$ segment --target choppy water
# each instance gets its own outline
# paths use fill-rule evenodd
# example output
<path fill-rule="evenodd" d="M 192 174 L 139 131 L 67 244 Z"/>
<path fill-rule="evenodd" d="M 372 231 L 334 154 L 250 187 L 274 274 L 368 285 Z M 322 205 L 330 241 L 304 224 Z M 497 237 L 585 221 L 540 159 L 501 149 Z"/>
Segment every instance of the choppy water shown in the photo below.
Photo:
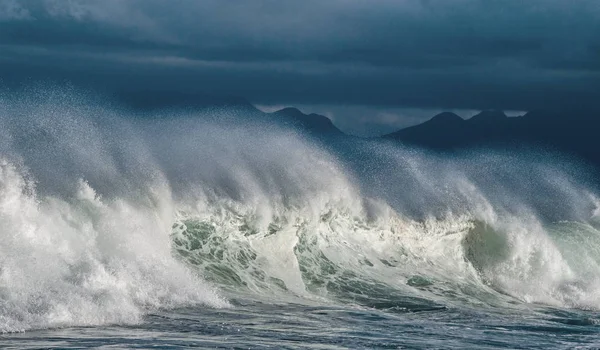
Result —
<path fill-rule="evenodd" d="M 593 317 L 599 318 L 598 313 L 560 310 L 549 308 L 515 314 L 497 314 L 490 310 L 469 310 L 451 309 L 413 313 L 395 313 L 350 306 L 283 304 L 241 302 L 232 308 L 223 309 L 203 308 L 191 308 L 168 310 L 147 315 L 141 323 L 132 325 L 111 325 L 38 330 L 0 336 L 0 345 L 4 348 L 24 349 L 53 348 L 190 348 L 219 348 L 242 349 L 280 348 L 295 349 L 313 348 L 318 349 L 376 348 L 387 349 L 417 348 L 434 349 L 496 349 L 500 348 L 519 349 L 574 349 L 594 349 L 599 347 L 598 328 Z"/>
<path fill-rule="evenodd" d="M 524 153 L 483 151 L 441 156 L 371 140 L 317 140 L 288 128 L 259 120 L 251 111 L 221 110 L 137 115 L 73 91 L 39 88 L 27 91 L 7 92 L 0 97 L 0 329 L 0 346 L 16 348 L 146 347 L 277 348 L 591 348 L 600 346 L 600 209 L 595 175 L 569 159 L 541 152 Z"/>

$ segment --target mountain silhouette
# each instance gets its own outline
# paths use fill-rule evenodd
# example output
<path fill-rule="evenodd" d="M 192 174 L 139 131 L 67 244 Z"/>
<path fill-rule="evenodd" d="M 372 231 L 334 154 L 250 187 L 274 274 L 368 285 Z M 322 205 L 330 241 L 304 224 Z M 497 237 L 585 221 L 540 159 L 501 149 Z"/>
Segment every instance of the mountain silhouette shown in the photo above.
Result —
<path fill-rule="evenodd" d="M 595 113 L 588 111 L 532 111 L 518 117 L 508 117 L 502 111 L 492 110 L 487 110 L 465 120 L 452 113 L 444 112 L 421 124 L 407 128 L 382 136 L 383 139 L 394 140 L 405 144 L 438 151 L 451 151 L 478 147 L 497 148 L 531 147 L 548 149 L 578 156 L 592 163 L 600 168 L 600 113 Z"/>
<path fill-rule="evenodd" d="M 440 152 L 450 152 L 475 148 L 516 149 L 544 149 L 574 155 L 593 164 L 600 170 L 600 113 L 575 109 L 567 111 L 534 110 L 518 117 L 509 117 L 501 110 L 484 110 L 468 119 L 464 119 L 452 112 L 443 112 L 422 123 L 376 138 Z M 116 99 L 124 105 L 139 111 L 161 110 L 165 109 L 208 110 L 218 118 L 241 118 L 247 121 L 255 121 L 288 127 L 317 139 L 326 144 L 342 143 L 347 148 L 360 138 L 345 134 L 336 127 L 328 117 L 317 114 L 306 114 L 295 108 L 289 107 L 270 113 L 262 112 L 245 99 L 237 97 L 226 97 L 207 94 L 174 92 L 153 90 L 149 91 L 121 92 Z M 242 113 L 212 113 L 214 110 L 234 110 Z"/>
<path fill-rule="evenodd" d="M 241 118 L 245 121 L 256 122 L 263 122 L 292 128 L 315 137 L 324 138 L 333 136 L 342 137 L 347 136 L 334 125 L 328 117 L 312 113 L 307 115 L 293 107 L 287 107 L 271 113 L 262 112 L 244 98 L 232 96 L 218 96 L 205 93 L 192 92 L 188 93 L 156 89 L 154 90 L 121 91 L 113 94 L 113 98 L 122 106 L 140 112 L 149 112 L 166 110 L 203 111 L 209 111 L 213 119 L 231 120 L 237 118 Z M 218 113 L 227 111 L 235 113 Z"/>
<path fill-rule="evenodd" d="M 288 121 L 288 125 L 298 127 L 314 135 L 321 136 L 344 136 L 345 134 L 336 127 L 329 118 L 322 115 L 312 113 L 310 114 L 305 114 L 296 108 L 288 107 L 271 113 L 272 116 L 282 118 Z"/>

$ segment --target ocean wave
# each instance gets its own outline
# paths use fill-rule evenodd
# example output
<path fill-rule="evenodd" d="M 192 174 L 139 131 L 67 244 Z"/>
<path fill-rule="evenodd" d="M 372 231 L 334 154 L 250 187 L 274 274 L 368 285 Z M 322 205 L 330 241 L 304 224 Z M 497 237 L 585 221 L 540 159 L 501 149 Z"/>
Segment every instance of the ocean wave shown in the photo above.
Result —
<path fill-rule="evenodd" d="M 217 307 L 232 306 L 227 297 L 245 297 L 306 302 L 340 303 L 397 311 L 425 311 L 456 307 L 516 308 L 533 303 L 574 308 L 600 308 L 597 292 L 600 281 L 597 191 L 576 168 L 548 155 L 535 153 L 515 155 L 484 151 L 443 157 L 370 139 L 326 144 L 295 130 L 247 118 L 244 111 L 220 110 L 139 115 L 74 91 L 45 88 L 0 96 L 0 312 L 0 331 L 18 331 L 37 328 L 137 322 L 150 310 L 195 304 Z"/>

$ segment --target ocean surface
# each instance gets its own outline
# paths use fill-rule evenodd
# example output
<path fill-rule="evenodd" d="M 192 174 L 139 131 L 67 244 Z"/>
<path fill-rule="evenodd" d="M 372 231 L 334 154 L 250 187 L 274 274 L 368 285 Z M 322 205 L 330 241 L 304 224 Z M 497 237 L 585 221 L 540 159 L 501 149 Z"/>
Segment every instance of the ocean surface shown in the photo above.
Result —
<path fill-rule="evenodd" d="M 536 150 L 484 150 L 435 154 L 373 139 L 328 138 L 262 120 L 244 109 L 170 110 L 141 113 L 124 109 L 95 96 L 66 88 L 38 87 L 0 94 L 0 347 L 10 349 L 85 348 L 378 349 L 600 349 L 600 205 L 597 173 L 567 156 Z"/>

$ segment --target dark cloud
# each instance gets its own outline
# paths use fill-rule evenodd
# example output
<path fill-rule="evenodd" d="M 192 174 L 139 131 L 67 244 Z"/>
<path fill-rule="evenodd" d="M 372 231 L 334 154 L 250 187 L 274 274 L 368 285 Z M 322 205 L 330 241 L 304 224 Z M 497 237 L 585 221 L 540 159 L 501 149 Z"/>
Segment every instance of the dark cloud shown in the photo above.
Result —
<path fill-rule="evenodd" d="M 65 79 L 106 89 L 147 89 L 239 95 L 261 104 L 350 105 L 375 106 L 372 108 L 469 109 L 497 108 L 519 110 L 596 105 L 600 97 L 600 3 L 596 0 L 565 1 L 561 0 L 497 0 L 315 1 L 281 1 L 105 0 L 101 1 L 49 0 L 0 0 L 0 75 L 6 83 L 28 79 Z"/>

